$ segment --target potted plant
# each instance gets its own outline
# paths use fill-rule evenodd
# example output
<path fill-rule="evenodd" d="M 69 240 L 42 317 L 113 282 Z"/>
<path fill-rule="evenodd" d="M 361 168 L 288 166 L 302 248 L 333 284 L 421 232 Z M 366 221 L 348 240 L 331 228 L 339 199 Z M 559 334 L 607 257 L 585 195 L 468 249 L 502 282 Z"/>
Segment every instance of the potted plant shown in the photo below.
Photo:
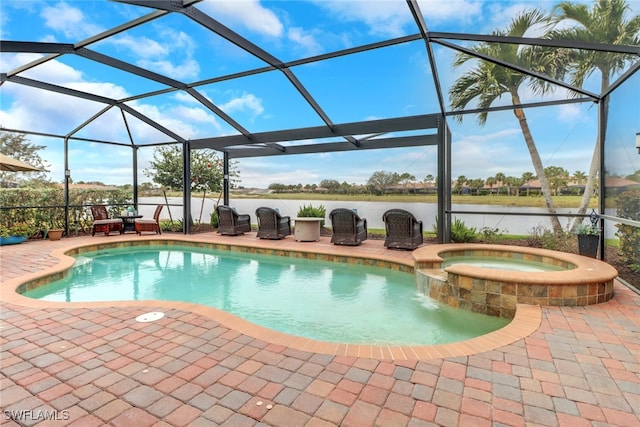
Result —
<path fill-rule="evenodd" d="M 34 228 L 30 224 L 24 223 L 16 223 L 9 226 L 0 226 L 0 245 L 4 245 L 17 244 L 26 241 L 28 237 L 32 236 L 34 233 Z"/>
<path fill-rule="evenodd" d="M 62 229 L 53 228 L 48 230 L 46 234 L 49 240 L 53 241 L 58 240 L 60 240 L 64 231 L 63 229 Z"/>
<path fill-rule="evenodd" d="M 299 210 L 297 213 L 297 217 L 310 217 L 323 218 L 321 222 L 320 221 L 320 226 L 323 227 L 325 222 L 324 219 L 326 216 L 326 209 L 323 204 L 316 207 L 309 205 L 303 204 L 303 206 L 299 208 Z"/>
<path fill-rule="evenodd" d="M 596 257 L 599 245 L 599 240 L 600 234 L 598 229 L 592 226 L 586 225 L 582 225 L 575 229 L 578 240 L 578 253 L 581 255 L 588 256 L 594 258 Z"/>
<path fill-rule="evenodd" d="M 58 212 L 54 211 L 50 213 L 48 217 L 47 224 L 42 226 L 43 237 L 44 239 L 48 238 L 50 240 L 60 240 L 63 234 L 64 230 L 56 225 L 60 224 L 64 221 L 58 216 Z"/>

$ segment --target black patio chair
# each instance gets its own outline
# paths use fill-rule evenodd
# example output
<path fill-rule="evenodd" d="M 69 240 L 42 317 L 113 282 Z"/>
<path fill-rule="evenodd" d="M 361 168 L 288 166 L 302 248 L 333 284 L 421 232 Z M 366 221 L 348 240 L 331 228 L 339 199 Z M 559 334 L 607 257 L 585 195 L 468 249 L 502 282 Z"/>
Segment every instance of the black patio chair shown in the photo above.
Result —
<path fill-rule="evenodd" d="M 251 231 L 250 215 L 246 214 L 240 214 L 234 209 L 225 205 L 220 205 L 216 208 L 218 215 L 219 221 L 217 233 L 224 235 L 239 235 Z"/>
<path fill-rule="evenodd" d="M 416 219 L 412 213 L 402 209 L 390 209 L 385 212 L 382 218 L 385 224 L 386 237 L 385 238 L 384 246 L 388 248 L 403 249 L 415 249 L 423 243 L 423 226 L 422 221 Z"/>
<path fill-rule="evenodd" d="M 289 216 L 281 216 L 277 210 L 269 207 L 259 207 L 256 212 L 258 227 L 257 237 L 264 239 L 281 239 L 291 234 L 291 221 Z"/>
<path fill-rule="evenodd" d="M 365 218 L 360 218 L 354 210 L 343 208 L 338 208 L 331 211 L 329 215 L 333 232 L 331 242 L 338 245 L 358 245 L 367 239 L 367 222 Z"/>

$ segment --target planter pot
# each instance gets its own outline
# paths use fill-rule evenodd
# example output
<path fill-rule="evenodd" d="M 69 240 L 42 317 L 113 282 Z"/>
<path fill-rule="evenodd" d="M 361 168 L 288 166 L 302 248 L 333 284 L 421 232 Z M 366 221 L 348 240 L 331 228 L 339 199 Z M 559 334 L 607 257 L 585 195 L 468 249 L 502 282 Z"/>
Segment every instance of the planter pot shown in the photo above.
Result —
<path fill-rule="evenodd" d="M 63 230 L 61 229 L 53 229 L 48 231 L 48 238 L 53 241 L 56 240 L 60 240 L 62 236 L 63 232 Z"/>
<path fill-rule="evenodd" d="M 578 254 L 590 257 L 595 258 L 597 254 L 599 245 L 599 236 L 595 235 L 578 235 Z"/>
<path fill-rule="evenodd" d="M 7 237 L 0 237 L 0 245 L 7 245 L 18 244 L 23 242 L 27 240 L 27 238 L 22 236 L 9 236 Z"/>

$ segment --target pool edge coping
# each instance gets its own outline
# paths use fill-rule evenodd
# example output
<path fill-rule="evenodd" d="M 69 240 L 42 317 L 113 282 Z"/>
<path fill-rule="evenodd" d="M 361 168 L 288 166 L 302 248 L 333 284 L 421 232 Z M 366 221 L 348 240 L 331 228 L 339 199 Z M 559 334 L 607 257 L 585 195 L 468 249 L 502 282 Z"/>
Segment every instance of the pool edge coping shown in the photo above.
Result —
<path fill-rule="evenodd" d="M 246 247 L 268 250 L 283 250 L 262 240 L 260 245 L 242 244 L 198 238 L 193 236 L 149 236 L 145 238 L 126 237 L 93 243 L 80 243 L 54 249 L 49 254 L 59 260 L 57 264 L 34 273 L 27 274 L 4 281 L 0 287 L 0 301 L 19 306 L 34 308 L 99 308 L 138 307 L 142 309 L 157 310 L 158 308 L 188 311 L 211 319 L 234 331 L 271 343 L 303 351 L 340 356 L 349 356 L 382 360 L 428 360 L 448 357 L 467 356 L 496 349 L 525 338 L 538 329 L 542 321 L 542 307 L 533 305 L 517 304 L 515 316 L 509 324 L 491 333 L 459 342 L 426 346 L 384 346 L 332 343 L 286 334 L 252 323 L 225 311 L 193 303 L 152 300 L 72 303 L 43 301 L 26 297 L 18 293 L 17 289 L 24 284 L 66 271 L 74 264 L 74 258 L 66 254 L 80 248 L 114 244 L 115 243 L 149 241 L 157 240 L 184 243 L 218 244 L 233 247 Z M 348 253 L 349 249 L 338 248 L 333 251 L 303 250 L 286 249 L 286 251 L 341 256 L 390 262 L 409 266 L 410 264 L 390 257 Z"/>

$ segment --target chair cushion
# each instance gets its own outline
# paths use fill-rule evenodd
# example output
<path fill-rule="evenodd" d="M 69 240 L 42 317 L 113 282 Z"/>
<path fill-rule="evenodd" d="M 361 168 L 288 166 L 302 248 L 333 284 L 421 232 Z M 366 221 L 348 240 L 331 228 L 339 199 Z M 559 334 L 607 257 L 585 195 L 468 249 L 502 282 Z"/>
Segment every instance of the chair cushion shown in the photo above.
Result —
<path fill-rule="evenodd" d="M 156 221 L 152 219 L 134 219 L 135 223 L 155 224 L 156 224 Z"/>
<path fill-rule="evenodd" d="M 92 223 L 95 225 L 113 224 L 122 223 L 122 220 L 118 219 L 105 219 L 101 220 L 96 220 Z"/>

